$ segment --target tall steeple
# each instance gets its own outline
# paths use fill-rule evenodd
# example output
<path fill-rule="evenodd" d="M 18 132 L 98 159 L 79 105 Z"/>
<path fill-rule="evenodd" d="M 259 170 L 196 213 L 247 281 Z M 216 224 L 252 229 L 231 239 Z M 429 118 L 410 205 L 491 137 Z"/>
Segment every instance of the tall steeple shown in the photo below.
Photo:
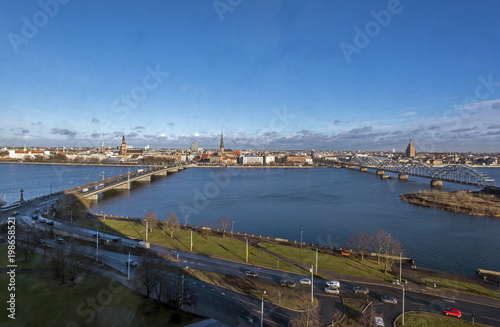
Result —
<path fill-rule="evenodd" d="M 223 133 L 221 130 L 221 138 L 220 145 L 220 149 L 221 157 L 224 153 L 224 146 L 223 137 Z"/>
<path fill-rule="evenodd" d="M 123 134 L 122 138 L 122 142 L 120 148 L 120 155 L 124 155 L 124 157 L 127 153 L 126 146 L 125 137 Z"/>
<path fill-rule="evenodd" d="M 105 152 L 104 135 L 102 138 L 102 140 L 101 153 L 104 154 Z"/>

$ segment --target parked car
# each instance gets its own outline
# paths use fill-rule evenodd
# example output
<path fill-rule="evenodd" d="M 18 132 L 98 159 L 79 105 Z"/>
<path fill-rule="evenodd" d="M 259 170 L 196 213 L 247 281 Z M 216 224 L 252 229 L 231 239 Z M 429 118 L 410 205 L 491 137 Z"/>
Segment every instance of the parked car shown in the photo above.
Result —
<path fill-rule="evenodd" d="M 393 304 L 397 304 L 397 299 L 395 297 L 389 296 L 383 296 L 382 295 L 381 300 L 383 303 Z"/>
<path fill-rule="evenodd" d="M 311 280 L 308 278 L 302 278 L 304 279 L 300 279 L 299 282 L 302 285 L 311 285 Z"/>
<path fill-rule="evenodd" d="M 296 286 L 295 282 L 294 282 L 290 280 L 281 280 L 280 283 L 281 286 L 289 287 L 292 288 Z"/>
<path fill-rule="evenodd" d="M 455 308 L 445 308 L 443 311 L 444 314 L 448 316 L 454 316 L 460 318 L 461 316 L 461 311 Z"/>
<path fill-rule="evenodd" d="M 332 294 L 336 294 L 338 295 L 340 293 L 339 288 L 335 287 L 326 287 L 325 289 L 325 293 Z"/>
<path fill-rule="evenodd" d="M 248 271 L 246 271 L 245 275 L 248 277 L 256 277 L 258 276 L 258 272 L 250 270 Z"/>
<path fill-rule="evenodd" d="M 125 263 L 128 267 L 129 264 L 131 267 L 135 267 L 137 266 L 137 262 L 131 259 L 127 259 Z"/>
<path fill-rule="evenodd" d="M 360 293 L 367 294 L 369 293 L 369 289 L 365 287 L 357 286 L 352 288 L 355 293 Z"/>
<path fill-rule="evenodd" d="M 340 288 L 340 282 L 336 280 L 329 280 L 331 281 L 327 281 L 326 284 L 329 287 Z"/>

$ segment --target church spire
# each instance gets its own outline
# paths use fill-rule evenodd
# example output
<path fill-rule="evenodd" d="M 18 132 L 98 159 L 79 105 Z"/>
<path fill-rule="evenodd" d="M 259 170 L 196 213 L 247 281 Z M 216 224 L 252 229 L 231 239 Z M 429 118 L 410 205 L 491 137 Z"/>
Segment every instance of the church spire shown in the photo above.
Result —
<path fill-rule="evenodd" d="M 220 148 L 220 152 L 222 156 L 224 153 L 224 148 L 223 135 L 223 131 L 221 131 L 221 135 Z"/>

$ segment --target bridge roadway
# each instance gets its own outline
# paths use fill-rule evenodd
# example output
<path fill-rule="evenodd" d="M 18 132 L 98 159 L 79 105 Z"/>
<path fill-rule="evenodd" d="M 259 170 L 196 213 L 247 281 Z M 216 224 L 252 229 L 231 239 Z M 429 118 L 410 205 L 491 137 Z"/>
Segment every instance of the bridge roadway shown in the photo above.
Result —
<path fill-rule="evenodd" d="M 183 166 L 155 167 L 142 169 L 117 176 L 112 177 L 69 189 L 64 191 L 65 194 L 73 194 L 80 198 L 90 199 L 97 202 L 99 198 L 99 194 L 116 189 L 130 189 L 133 182 L 150 182 L 153 176 L 167 176 L 168 174 L 172 174 L 189 167 L 187 164 Z"/>
<path fill-rule="evenodd" d="M 443 181 L 447 181 L 470 185 L 488 187 L 494 187 L 496 181 L 480 170 L 472 166 L 464 165 L 456 165 L 432 166 L 419 161 L 412 161 L 405 163 L 401 163 L 386 157 L 355 156 L 345 163 L 349 168 L 360 167 L 360 171 L 366 171 L 368 168 L 375 169 L 382 179 L 391 178 L 383 172 L 388 171 L 398 173 L 398 178 L 402 180 L 407 180 L 409 175 L 428 178 L 431 178 L 431 186 L 441 186 Z"/>

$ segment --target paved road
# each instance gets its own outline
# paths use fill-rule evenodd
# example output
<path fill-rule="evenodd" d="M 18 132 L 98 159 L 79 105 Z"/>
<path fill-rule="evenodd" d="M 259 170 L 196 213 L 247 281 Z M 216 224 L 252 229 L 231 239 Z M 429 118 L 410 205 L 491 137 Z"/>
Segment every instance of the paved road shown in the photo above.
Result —
<path fill-rule="evenodd" d="M 186 281 L 191 284 L 196 291 L 198 302 L 196 312 L 219 320 L 233 326 L 256 326 L 260 320 L 260 300 L 190 278 Z M 494 326 L 500 326 L 500 301 L 489 300 L 468 295 L 448 293 L 440 293 L 433 290 L 420 289 L 416 291 L 407 290 L 405 298 L 405 311 L 425 311 L 440 314 L 444 307 L 457 307 L 462 311 L 463 315 L 462 319 L 471 321 L 474 312 L 476 322 L 482 323 Z M 258 280 L 275 286 L 282 279 L 291 279 L 297 281 L 304 276 L 288 273 L 273 269 L 256 267 L 247 264 L 206 257 L 190 253 L 174 251 L 153 245 L 150 250 L 171 253 L 176 259 L 178 254 L 180 259 L 169 262 L 174 266 L 185 268 L 223 273 L 241 277 L 245 277 L 244 272 L 251 269 L 259 272 Z M 367 295 L 355 294 L 352 290 L 352 286 L 366 286 L 371 290 L 367 298 L 372 301 L 375 309 L 384 315 L 386 322 L 391 322 L 402 313 L 402 289 L 389 283 L 350 277 L 341 280 L 341 296 L 365 298 Z M 340 296 L 324 294 L 325 280 L 318 278 L 314 278 L 314 291 L 321 304 L 321 312 L 326 325 L 330 321 L 333 308 L 342 309 Z M 289 320 L 298 313 L 265 303 L 264 312 L 265 326 L 287 326 Z M 105 257 L 106 264 L 125 274 L 127 270 L 125 262 L 129 255 L 105 250 L 100 248 L 100 255 Z M 19 216 L 28 222 L 35 209 L 47 207 L 54 202 L 56 198 L 51 198 L 30 203 L 22 207 L 13 210 L 21 211 Z M 55 221 L 55 227 L 90 236 L 96 232 L 94 230 L 64 222 Z M 382 295 L 394 296 L 398 301 L 397 305 L 384 304 L 379 300 Z M 133 239 L 123 238 L 122 245 L 133 247 L 138 241 Z M 11 212 L 3 212 L 1 218 L 5 219 Z M 115 236 L 105 232 L 103 238 Z M 297 289 L 305 288 L 309 291 L 309 286 L 298 286 Z"/>

